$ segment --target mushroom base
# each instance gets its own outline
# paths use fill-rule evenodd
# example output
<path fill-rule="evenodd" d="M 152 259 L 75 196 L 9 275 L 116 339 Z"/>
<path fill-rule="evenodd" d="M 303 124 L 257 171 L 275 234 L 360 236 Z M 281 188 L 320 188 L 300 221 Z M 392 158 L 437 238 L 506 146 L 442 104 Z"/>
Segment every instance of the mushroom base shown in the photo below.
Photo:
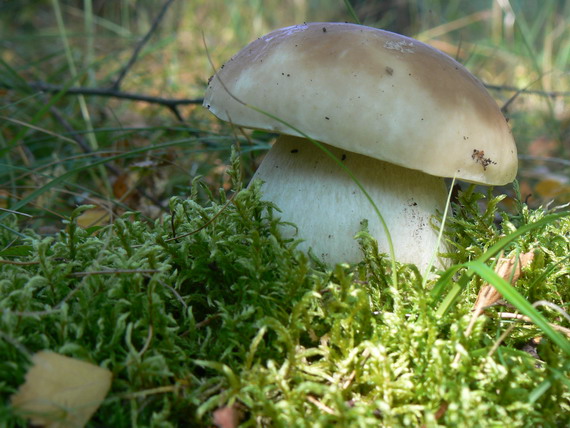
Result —
<path fill-rule="evenodd" d="M 291 226 L 284 226 L 283 231 L 286 237 L 299 238 L 303 240 L 298 248 L 305 251 L 312 247 L 313 253 L 326 263 L 357 262 L 362 259 L 362 253 L 354 236 L 362 229 L 361 220 L 368 219 L 368 231 L 378 241 L 379 251 L 389 253 L 388 243 L 382 225 L 369 201 L 345 171 L 310 141 L 298 137 L 281 136 L 268 153 L 252 179 L 259 179 L 264 182 L 262 189 L 264 199 L 274 202 L 282 211 L 281 220 L 296 224 L 298 230 Z M 436 249 L 438 231 L 433 228 L 430 220 L 437 210 L 443 213 L 448 195 L 443 179 L 326 145 L 328 149 L 350 169 L 376 203 L 390 231 L 395 251 L 396 259 L 400 262 L 416 264 L 420 269 L 426 268 Z M 436 259 L 436 266 L 445 266 L 444 261 Z"/>

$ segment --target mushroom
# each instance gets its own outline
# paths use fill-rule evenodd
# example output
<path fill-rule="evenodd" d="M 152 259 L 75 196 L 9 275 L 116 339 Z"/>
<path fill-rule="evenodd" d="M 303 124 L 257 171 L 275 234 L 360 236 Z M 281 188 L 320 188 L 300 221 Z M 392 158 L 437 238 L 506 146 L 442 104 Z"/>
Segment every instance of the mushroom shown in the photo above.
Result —
<path fill-rule="evenodd" d="M 299 248 L 310 249 L 326 263 L 357 262 L 362 256 L 354 236 L 361 228 L 361 220 L 368 219 L 368 231 L 377 239 L 380 251 L 388 252 L 388 243 L 382 225 L 370 203 L 348 174 L 304 136 L 322 143 L 351 170 L 378 206 L 391 234 L 397 260 L 426 268 L 436 249 L 438 232 L 432 227 L 431 218 L 437 211 L 444 212 L 447 192 L 443 177 L 455 177 L 465 181 L 487 185 L 502 185 L 513 181 L 517 170 L 517 152 L 509 127 L 497 104 L 479 81 L 460 64 L 445 54 L 419 41 L 397 34 L 369 27 L 344 23 L 309 23 L 276 30 L 249 44 L 228 61 L 210 80 L 203 105 L 219 118 L 240 126 L 281 133 L 252 179 L 263 179 L 262 191 L 265 199 L 272 201 L 282 210 L 282 219 L 298 226 L 283 231 L 291 236 L 297 233 L 304 241 Z"/>

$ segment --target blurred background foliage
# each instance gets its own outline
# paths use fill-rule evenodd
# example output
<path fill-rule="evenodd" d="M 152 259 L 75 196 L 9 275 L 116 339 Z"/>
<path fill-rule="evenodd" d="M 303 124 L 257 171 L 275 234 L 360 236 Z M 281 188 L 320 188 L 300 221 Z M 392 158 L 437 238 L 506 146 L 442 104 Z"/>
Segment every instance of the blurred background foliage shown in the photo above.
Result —
<path fill-rule="evenodd" d="M 198 104 L 180 105 L 177 114 L 162 105 L 121 99 L 42 92 L 31 82 L 39 82 L 66 87 L 111 88 L 141 39 L 148 33 L 164 3 L 153 0 L 2 0 L 0 6 L 0 209 L 16 208 L 34 217 L 20 217 L 39 231 L 49 232 L 61 227 L 61 222 L 77 204 L 92 203 L 98 207 L 87 212 L 82 220 L 85 225 L 105 223 L 126 210 L 139 210 L 152 219 L 167 209 L 169 196 L 188 194 L 192 180 L 202 174 L 211 192 L 230 189 L 229 178 L 224 174 L 232 142 L 240 141 L 246 181 L 251 175 L 274 138 L 269 134 L 232 129 L 216 120 Z M 486 84 L 510 120 L 519 149 L 521 197 L 533 206 L 570 201 L 570 0 L 391 0 L 375 1 L 353 0 L 352 5 L 361 23 L 397 32 L 422 40 L 458 59 Z M 354 21 L 342 0 L 174 0 L 119 87 L 122 91 L 167 98 L 196 99 L 202 97 L 208 77 L 214 72 L 206 54 L 206 45 L 214 65 L 219 66 L 250 41 L 274 29 L 308 21 Z M 518 94 L 508 88 L 524 88 L 532 92 Z M 498 190 L 513 194 L 512 185 Z"/>

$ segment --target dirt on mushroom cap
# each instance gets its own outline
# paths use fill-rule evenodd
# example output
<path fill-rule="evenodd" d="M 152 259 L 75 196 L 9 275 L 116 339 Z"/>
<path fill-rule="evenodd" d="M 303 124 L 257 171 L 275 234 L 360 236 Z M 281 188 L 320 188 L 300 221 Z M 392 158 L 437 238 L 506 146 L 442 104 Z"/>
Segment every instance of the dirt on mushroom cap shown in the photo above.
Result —
<path fill-rule="evenodd" d="M 455 175 L 463 180 L 487 184 L 504 184 L 514 180 L 517 168 L 516 148 L 508 126 L 496 103 L 481 83 L 461 65 L 446 55 L 418 41 L 396 34 L 368 27 L 342 23 L 311 23 L 277 30 L 251 43 L 225 64 L 209 84 L 204 104 L 220 118 L 244 126 L 300 135 L 285 125 L 251 109 L 235 100 L 232 95 L 289 123 L 313 138 L 341 148 L 435 175 L 449 178 Z M 474 151 L 485 152 L 485 166 L 472 156 Z"/>

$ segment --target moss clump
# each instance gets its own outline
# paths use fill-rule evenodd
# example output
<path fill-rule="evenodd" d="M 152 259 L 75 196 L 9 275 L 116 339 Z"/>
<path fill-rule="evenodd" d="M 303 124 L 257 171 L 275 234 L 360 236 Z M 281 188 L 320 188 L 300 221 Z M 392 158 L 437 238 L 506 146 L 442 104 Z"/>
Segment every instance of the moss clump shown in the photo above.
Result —
<path fill-rule="evenodd" d="M 398 266 L 398 286 L 391 285 L 390 262 L 376 252 L 374 241 L 363 231 L 360 236 L 365 261 L 355 266 L 340 265 L 331 270 L 318 267 L 280 235 L 275 207 L 261 200 L 258 183 L 237 192 L 232 199 L 199 204 L 196 197 L 170 200 L 172 215 L 150 225 L 131 212 L 104 228 L 81 229 L 76 225 L 77 209 L 66 230 L 47 238 L 25 230 L 19 238 L 5 230 L 0 233 L 0 314 L 0 391 L 5 401 L 23 381 L 31 353 L 46 349 L 90 361 L 110 369 L 114 376 L 112 391 L 92 421 L 107 426 L 211 426 L 214 410 L 228 405 L 245 425 L 279 426 L 560 426 L 569 422 L 568 356 L 544 338 L 537 350 L 539 359 L 520 349 L 540 332 L 530 324 L 520 324 L 493 356 L 486 355 L 506 325 L 495 317 L 481 318 L 470 338 L 463 335 L 480 281 L 475 276 L 458 304 L 443 317 L 436 317 L 429 291 L 414 266 Z M 513 249 L 535 248 L 539 255 L 517 288 L 531 299 L 547 299 L 563 307 L 570 291 L 568 265 L 570 222 L 567 217 L 518 239 Z M 489 243 L 542 213 L 524 210 L 495 222 L 496 204 L 489 204 L 492 214 L 474 207 L 480 195 L 469 191 L 460 196 L 461 206 L 451 226 L 457 235 L 458 263 L 481 253 Z M 1 426 L 26 426 L 8 405 L 0 413 Z M 545 311 L 551 322 L 561 322 L 558 313 Z M 451 364 L 458 350 L 463 355 L 457 367 Z"/>

